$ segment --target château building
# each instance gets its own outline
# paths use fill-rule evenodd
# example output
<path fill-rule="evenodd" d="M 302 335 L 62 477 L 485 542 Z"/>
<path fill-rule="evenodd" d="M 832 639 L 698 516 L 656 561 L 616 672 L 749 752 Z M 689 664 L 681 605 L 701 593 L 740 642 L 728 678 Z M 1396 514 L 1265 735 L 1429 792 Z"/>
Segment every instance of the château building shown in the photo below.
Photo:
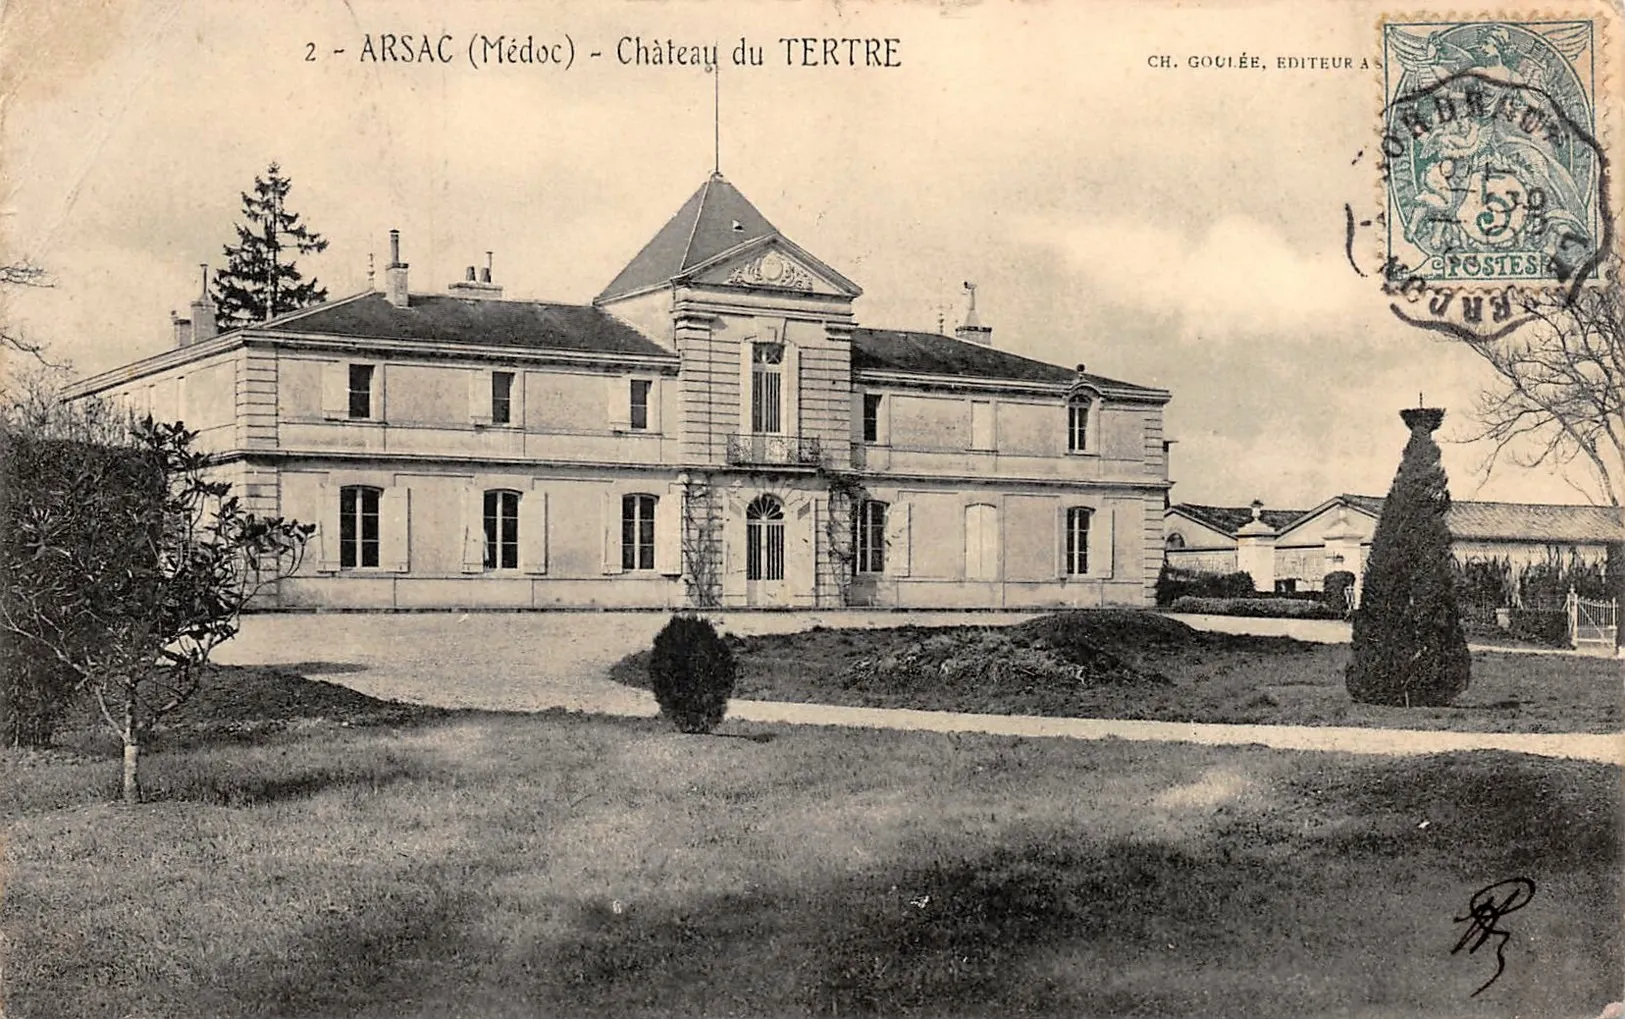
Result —
<path fill-rule="evenodd" d="M 1170 394 L 1002 350 L 972 307 L 954 335 L 860 327 L 853 310 L 861 288 L 778 231 L 729 181 L 714 173 L 588 305 L 505 299 L 488 266 L 434 293 L 412 289 L 396 233 L 382 287 L 217 335 L 206 291 L 175 326 L 173 348 L 82 382 L 73 392 L 190 425 L 251 510 L 319 524 L 304 564 L 269 596 L 280 607 L 408 608 L 435 607 L 1031 607 L 1147 604 L 1162 557 L 1167 466 L 1161 414 Z"/>

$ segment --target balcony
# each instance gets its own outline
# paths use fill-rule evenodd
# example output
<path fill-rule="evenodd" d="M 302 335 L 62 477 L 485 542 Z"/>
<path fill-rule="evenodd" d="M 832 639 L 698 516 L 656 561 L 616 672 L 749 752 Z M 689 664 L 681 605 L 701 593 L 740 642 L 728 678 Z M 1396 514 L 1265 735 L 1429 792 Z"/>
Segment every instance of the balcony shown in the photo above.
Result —
<path fill-rule="evenodd" d="M 730 465 L 753 465 L 821 467 L 825 460 L 820 439 L 764 434 L 730 434 L 727 439 L 726 459 Z"/>

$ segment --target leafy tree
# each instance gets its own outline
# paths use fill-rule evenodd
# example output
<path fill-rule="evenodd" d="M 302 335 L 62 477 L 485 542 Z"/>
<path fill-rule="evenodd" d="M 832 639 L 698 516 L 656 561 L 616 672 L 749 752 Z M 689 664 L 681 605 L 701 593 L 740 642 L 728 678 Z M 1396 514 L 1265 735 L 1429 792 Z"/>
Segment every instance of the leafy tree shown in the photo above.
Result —
<path fill-rule="evenodd" d="M 1411 433 L 1375 531 L 1360 607 L 1354 614 L 1352 656 L 1345 675 L 1347 689 L 1356 702 L 1406 706 L 1445 706 L 1466 689 L 1470 680 L 1470 659 L 1456 604 L 1450 536 L 1443 519 L 1450 505 L 1447 479 L 1433 435 L 1445 413 L 1438 408 L 1413 408 L 1400 413 Z"/>
<path fill-rule="evenodd" d="M 294 256 L 322 252 L 329 243 L 301 223 L 299 215 L 286 209 L 286 199 L 293 186 L 274 161 L 263 178 L 256 175 L 253 194 L 242 193 L 243 221 L 235 226 L 239 244 L 224 246 L 228 266 L 215 272 L 213 297 L 217 307 L 217 321 L 222 330 L 249 325 L 323 301 L 328 293 L 314 278 L 306 281 L 294 263 Z"/>
<path fill-rule="evenodd" d="M 49 657 L 86 689 L 124 748 L 123 799 L 132 804 L 140 800 L 139 753 L 155 722 L 191 697 L 214 648 L 237 633 L 241 610 L 270 582 L 297 569 L 314 526 L 246 513 L 226 483 L 207 479 L 209 456 L 191 448 L 196 435 L 181 424 L 157 424 L 149 417 L 132 427 L 130 448 L 120 456 L 67 456 L 49 492 L 17 500 L 3 544 L 8 596 L 0 600 L 0 632 L 26 653 Z M 113 484 L 117 470 L 130 476 Z"/>

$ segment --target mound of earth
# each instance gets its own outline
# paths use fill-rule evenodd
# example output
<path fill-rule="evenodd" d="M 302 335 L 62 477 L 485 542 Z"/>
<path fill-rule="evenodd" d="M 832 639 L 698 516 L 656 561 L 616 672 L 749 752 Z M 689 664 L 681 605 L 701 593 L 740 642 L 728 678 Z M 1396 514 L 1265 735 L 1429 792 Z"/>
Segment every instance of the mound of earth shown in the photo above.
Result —
<path fill-rule="evenodd" d="M 1168 684 L 1169 680 L 1159 673 L 1138 667 L 1079 628 L 1047 623 L 1056 617 L 1046 617 L 1009 628 L 953 627 L 898 640 L 885 652 L 853 661 L 836 678 L 842 689 L 879 693 L 900 692 L 927 686 L 946 692 L 956 688 L 985 697 L 997 697 L 1000 691 L 1035 693 L 1041 690 L 1052 693 L 1104 685 Z"/>

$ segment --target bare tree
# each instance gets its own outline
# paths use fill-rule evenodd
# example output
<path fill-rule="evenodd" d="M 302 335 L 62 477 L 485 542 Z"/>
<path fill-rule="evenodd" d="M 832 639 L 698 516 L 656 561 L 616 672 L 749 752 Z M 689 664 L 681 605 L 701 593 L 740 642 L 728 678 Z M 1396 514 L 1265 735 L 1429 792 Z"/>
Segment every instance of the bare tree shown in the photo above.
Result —
<path fill-rule="evenodd" d="M 1495 371 L 1496 381 L 1481 392 L 1474 414 L 1483 428 L 1476 437 L 1494 443 L 1482 467 L 1487 473 L 1500 457 L 1522 466 L 1581 467 L 1595 488 L 1576 487 L 1591 501 L 1620 508 L 1625 497 L 1625 334 L 1622 330 L 1622 295 L 1615 264 L 1598 283 L 1571 289 L 1525 292 L 1514 298 L 1528 317 L 1523 326 L 1496 336 L 1467 338 L 1467 344 Z"/>
<path fill-rule="evenodd" d="M 26 261 L 0 265 L 0 295 L 17 288 L 48 288 L 54 286 L 54 282 L 43 269 Z M 51 364 L 44 356 L 44 345 L 28 341 L 9 322 L 0 322 L 0 350 L 4 350 L 29 355 L 42 363 Z"/>

